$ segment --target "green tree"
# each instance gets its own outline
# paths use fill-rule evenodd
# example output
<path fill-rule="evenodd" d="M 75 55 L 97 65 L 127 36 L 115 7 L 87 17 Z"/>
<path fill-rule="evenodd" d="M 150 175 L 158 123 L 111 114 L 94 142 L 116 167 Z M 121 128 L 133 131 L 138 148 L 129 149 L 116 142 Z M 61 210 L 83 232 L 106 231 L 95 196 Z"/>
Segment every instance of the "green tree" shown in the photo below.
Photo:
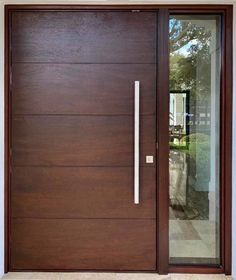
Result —
<path fill-rule="evenodd" d="M 211 62 L 210 47 L 211 33 L 204 28 L 195 25 L 190 22 L 185 22 L 173 18 L 170 23 L 170 90 L 190 90 L 191 97 L 190 100 L 197 100 L 204 103 L 209 99 L 210 89 L 210 72 Z"/>

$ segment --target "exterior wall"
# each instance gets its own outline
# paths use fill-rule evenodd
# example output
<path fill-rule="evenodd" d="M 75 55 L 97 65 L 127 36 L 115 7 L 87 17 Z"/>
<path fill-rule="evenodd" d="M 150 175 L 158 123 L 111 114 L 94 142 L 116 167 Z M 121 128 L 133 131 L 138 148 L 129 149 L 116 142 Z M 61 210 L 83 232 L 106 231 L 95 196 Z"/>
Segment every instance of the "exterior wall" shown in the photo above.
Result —
<path fill-rule="evenodd" d="M 24 1 L 18 0 L 0 0 L 0 278 L 4 271 L 4 4 L 149 4 L 197 4 L 234 4 L 234 76 L 233 80 L 236 81 L 236 4 L 236 0 L 227 1 L 221 0 L 210 0 L 206 1 L 202 0 L 195 1 L 187 0 L 166 0 L 160 1 L 156 0 L 152 1 L 138 0 L 139 1 L 131 0 L 124 1 L 100 0 L 94 1 L 90 0 L 84 1 L 74 0 L 70 1 L 52 0 L 43 0 L 39 1 L 35 0 L 28 0 Z M 233 121 L 233 172 L 233 234 L 233 275 L 236 280 L 236 233 L 236 210 L 236 142 L 236 98 L 234 98 Z M 236 94 L 236 82 L 234 84 L 234 97 Z"/>

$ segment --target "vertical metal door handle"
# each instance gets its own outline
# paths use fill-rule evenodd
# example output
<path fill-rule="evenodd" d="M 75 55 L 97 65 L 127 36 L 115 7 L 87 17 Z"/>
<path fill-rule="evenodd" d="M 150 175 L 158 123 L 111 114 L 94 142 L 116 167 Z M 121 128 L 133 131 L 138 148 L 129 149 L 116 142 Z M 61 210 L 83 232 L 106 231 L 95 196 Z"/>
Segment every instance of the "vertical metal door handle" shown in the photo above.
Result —
<path fill-rule="evenodd" d="M 139 129 L 140 123 L 139 125 L 140 119 L 139 121 L 140 101 L 140 83 L 139 81 L 135 81 L 134 88 L 134 95 L 135 93 L 134 100 L 134 202 L 135 204 L 139 204 Z"/>

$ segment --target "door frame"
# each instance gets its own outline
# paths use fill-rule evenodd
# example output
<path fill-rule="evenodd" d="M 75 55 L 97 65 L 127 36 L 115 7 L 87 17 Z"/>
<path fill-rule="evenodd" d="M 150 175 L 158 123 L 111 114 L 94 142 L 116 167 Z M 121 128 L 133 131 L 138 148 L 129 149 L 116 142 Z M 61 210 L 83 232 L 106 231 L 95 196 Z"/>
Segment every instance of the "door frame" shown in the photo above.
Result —
<path fill-rule="evenodd" d="M 115 11 L 130 11 L 134 12 L 145 11 L 158 12 L 157 33 L 158 42 L 157 49 L 157 103 L 156 107 L 157 117 L 157 187 L 157 269 L 155 272 L 160 274 L 175 273 L 220 273 L 231 274 L 232 234 L 232 216 L 231 212 L 232 204 L 232 77 L 232 31 L 233 5 L 149 5 L 145 4 L 141 5 L 50 5 L 5 5 L 5 114 L 5 138 L 4 142 L 5 150 L 5 162 L 4 160 L 5 177 L 5 272 L 8 272 L 10 268 L 10 208 L 11 204 L 10 199 L 10 186 L 11 170 L 10 166 L 11 152 L 11 100 L 10 96 L 11 88 L 11 20 L 11 15 L 13 11 Z M 169 41 L 168 33 L 169 25 L 169 14 L 218 14 L 222 15 L 222 36 L 221 81 L 221 93 L 220 102 L 221 106 L 220 121 L 220 156 L 221 160 L 220 169 L 220 192 L 221 196 L 220 201 L 221 213 L 220 217 L 221 227 L 221 264 L 217 266 L 207 265 L 169 265 L 169 159 L 167 155 L 169 154 L 169 133 L 168 129 L 169 123 L 169 53 L 168 49 Z"/>

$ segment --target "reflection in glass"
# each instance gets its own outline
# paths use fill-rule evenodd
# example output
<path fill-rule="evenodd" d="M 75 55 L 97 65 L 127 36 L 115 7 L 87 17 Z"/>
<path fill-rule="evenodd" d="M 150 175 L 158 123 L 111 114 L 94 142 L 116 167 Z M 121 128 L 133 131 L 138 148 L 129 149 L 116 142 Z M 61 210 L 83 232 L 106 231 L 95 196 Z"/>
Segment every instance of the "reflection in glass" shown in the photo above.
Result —
<path fill-rule="evenodd" d="M 175 15 L 170 17 L 169 26 L 170 62 L 169 131 L 169 139 L 170 153 L 169 158 L 170 192 L 170 263 L 218 264 L 220 259 L 220 249 L 219 236 L 220 232 L 219 185 L 219 166 L 220 162 L 219 153 L 219 125 L 220 109 L 219 105 L 220 95 L 220 16 L 208 15 Z"/>

